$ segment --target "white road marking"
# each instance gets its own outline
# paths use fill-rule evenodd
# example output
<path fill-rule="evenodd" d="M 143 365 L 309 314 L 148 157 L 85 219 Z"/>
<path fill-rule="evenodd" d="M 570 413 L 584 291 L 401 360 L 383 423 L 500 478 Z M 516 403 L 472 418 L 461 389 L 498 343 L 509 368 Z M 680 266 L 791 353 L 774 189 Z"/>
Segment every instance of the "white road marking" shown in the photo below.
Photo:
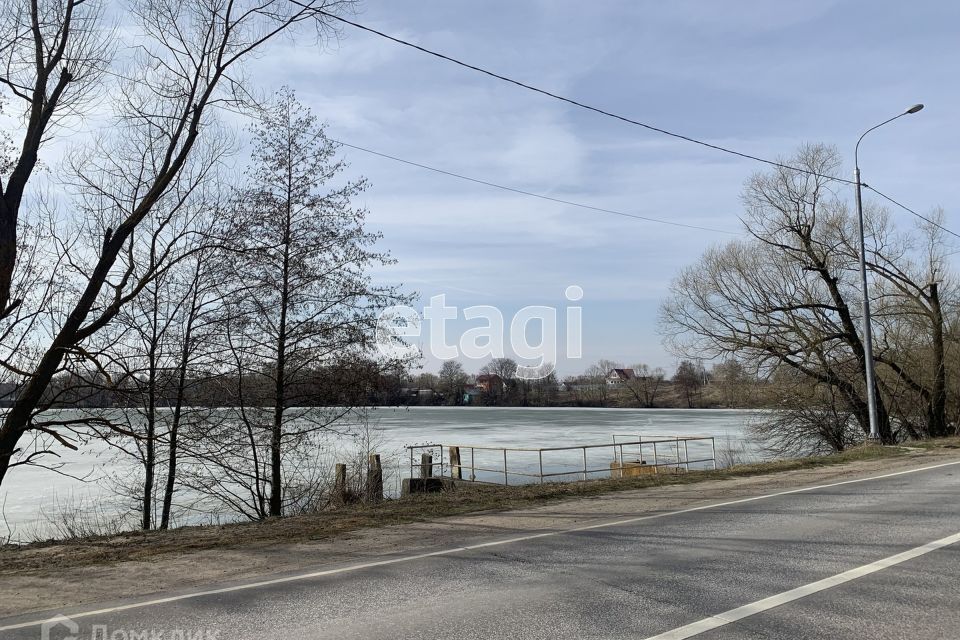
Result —
<path fill-rule="evenodd" d="M 960 461 L 949 462 L 875 476 L 789 490 L 718 503 L 714 503 L 680 510 L 574 527 L 521 536 L 478 544 L 351 565 L 334 569 L 322 570 L 220 588 L 211 589 L 69 614 L 71 619 L 95 616 L 207 596 L 253 589 L 357 571 L 365 569 L 409 562 L 427 558 L 441 556 L 578 532 L 618 526 L 762 500 L 781 496 L 888 478 L 936 469 L 960 464 Z M 20 629 L 41 625 L 49 619 L 39 619 L 0 627 L 0 631 Z"/>
<path fill-rule="evenodd" d="M 960 532 L 889 557 L 757 601 L 651 637 L 645 640 L 684 640 L 782 605 L 837 586 L 902 563 L 955 543 L 960 542 Z"/>

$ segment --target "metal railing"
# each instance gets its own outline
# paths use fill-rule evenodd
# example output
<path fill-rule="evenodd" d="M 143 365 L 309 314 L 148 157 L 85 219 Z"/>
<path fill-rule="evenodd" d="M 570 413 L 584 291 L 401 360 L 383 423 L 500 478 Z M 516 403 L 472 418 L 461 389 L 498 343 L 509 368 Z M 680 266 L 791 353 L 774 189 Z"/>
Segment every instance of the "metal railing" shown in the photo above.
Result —
<path fill-rule="evenodd" d="M 642 466 L 658 474 L 662 468 L 687 471 L 693 467 L 717 469 L 715 440 L 714 436 L 632 436 L 614 435 L 612 442 L 558 447 L 499 447 L 487 445 L 458 445 L 437 443 L 408 446 L 410 470 L 410 477 L 435 477 L 467 481 L 511 485 L 511 478 L 543 483 L 546 479 L 567 476 L 578 476 L 583 480 L 602 473 L 623 477 L 623 466 Z M 606 458 L 606 467 L 591 468 L 587 452 L 606 451 L 613 454 L 612 466 L 610 458 Z M 578 453 L 576 467 L 572 469 L 571 453 Z M 523 455 L 529 459 L 518 463 L 517 457 Z M 636 454 L 636 460 L 628 461 L 626 457 Z M 690 458 L 691 443 L 696 457 Z M 416 453 L 421 453 L 420 461 L 416 460 Z M 636 438 L 628 441 L 620 439 L 625 437 Z M 613 474 L 619 467 L 620 476 Z M 488 466 L 496 459 L 496 466 Z"/>
<path fill-rule="evenodd" d="M 641 459 L 644 455 L 645 449 L 650 452 L 655 466 L 673 466 L 678 468 L 682 465 L 685 470 L 689 470 L 689 464 L 711 462 L 714 470 L 717 469 L 715 440 L 713 436 L 694 435 L 690 436 L 666 435 L 649 435 L 645 437 L 641 434 L 613 434 L 613 441 L 619 448 L 619 461 L 623 462 L 623 445 L 637 445 L 637 453 Z M 708 440 L 710 447 L 710 458 L 690 460 L 689 443 L 694 442 L 695 447 L 705 445 Z M 634 440 L 626 442 L 617 438 L 633 438 Z M 668 460 L 661 465 L 661 459 Z M 658 443 L 660 447 L 658 452 Z"/>

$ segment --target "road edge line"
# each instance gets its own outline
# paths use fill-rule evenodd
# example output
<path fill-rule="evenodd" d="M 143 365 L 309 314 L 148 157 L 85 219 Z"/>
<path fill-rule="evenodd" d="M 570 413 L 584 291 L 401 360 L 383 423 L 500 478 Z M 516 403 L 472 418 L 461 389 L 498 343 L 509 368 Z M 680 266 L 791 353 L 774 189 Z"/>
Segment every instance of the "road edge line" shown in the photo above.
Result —
<path fill-rule="evenodd" d="M 113 613 L 213 595 L 253 589 L 351 572 L 365 569 L 409 562 L 427 558 L 511 544 L 530 540 L 618 526 L 740 504 L 794 494 L 916 473 L 960 464 L 959 460 L 879 475 L 783 491 L 666 512 L 519 536 L 506 539 L 375 561 L 251 582 L 233 586 L 204 590 L 75 613 L 68 616 L 73 619 Z M 37 619 L 15 624 L 0 626 L 0 631 L 23 629 L 41 625 L 62 614 L 56 614 L 50 618 Z"/>

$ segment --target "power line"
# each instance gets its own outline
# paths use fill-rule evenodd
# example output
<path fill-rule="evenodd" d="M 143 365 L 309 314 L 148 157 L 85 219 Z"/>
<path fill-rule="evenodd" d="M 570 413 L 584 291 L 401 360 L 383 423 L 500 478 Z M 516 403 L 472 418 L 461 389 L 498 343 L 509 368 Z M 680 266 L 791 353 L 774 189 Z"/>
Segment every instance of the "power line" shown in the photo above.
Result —
<path fill-rule="evenodd" d="M 369 154 L 466 181 L 506 191 L 557 203 L 599 212 L 661 224 L 731 235 L 738 235 L 737 233 L 727 230 L 682 223 L 604 208 L 536 193 L 472 177 L 409 160 L 330 138 L 331 142 Z M 958 238 L 960 235 L 897 201 L 868 184 L 862 182 L 862 187 L 871 191 L 895 205 L 905 210 L 935 227 Z"/>
<path fill-rule="evenodd" d="M 941 230 L 954 236 L 960 239 L 960 234 L 957 233 L 945 227 L 931 219 L 919 213 L 897 201 L 869 185 L 862 182 L 863 187 L 875 193 L 895 205 L 907 211 L 922 220 Z"/>
<path fill-rule="evenodd" d="M 451 177 L 514 193 L 532 197 L 552 202 L 604 213 L 656 223 L 723 234 L 734 235 L 739 235 L 732 231 L 701 226 L 677 222 L 614 210 L 549 196 L 464 175 L 401 158 L 366 148 L 336 140 L 331 138 L 331 142 L 356 150 Z"/>
<path fill-rule="evenodd" d="M 596 107 L 549 91 L 460 60 L 391 35 L 373 28 L 324 11 L 316 11 L 319 14 L 426 54 L 533 92 L 561 101 L 565 103 L 661 134 L 728 154 L 773 166 L 849 185 L 856 185 L 855 181 L 835 176 L 823 174 L 807 169 L 790 165 L 701 140 L 682 134 L 671 131 Z M 862 184 L 873 192 L 913 215 L 959 238 L 960 235 L 936 223 L 903 204 L 867 185 Z"/>
<path fill-rule="evenodd" d="M 590 111 L 668 136 L 715 150 L 750 160 L 847 184 L 854 185 L 854 181 L 847 179 L 823 174 L 735 150 L 671 131 L 596 107 L 546 90 L 468 63 L 452 57 L 426 48 L 339 16 L 318 10 L 320 14 L 402 45 L 494 78 L 575 106 Z"/>

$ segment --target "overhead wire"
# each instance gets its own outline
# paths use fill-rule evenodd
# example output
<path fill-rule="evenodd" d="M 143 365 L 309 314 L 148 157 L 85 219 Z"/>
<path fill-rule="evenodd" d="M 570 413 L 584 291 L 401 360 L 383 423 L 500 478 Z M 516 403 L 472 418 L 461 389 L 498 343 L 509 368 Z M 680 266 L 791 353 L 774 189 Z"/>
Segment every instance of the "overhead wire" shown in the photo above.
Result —
<path fill-rule="evenodd" d="M 334 14 L 319 10 L 316 13 L 350 26 L 442 60 L 516 86 L 580 108 L 670 137 L 717 151 L 776 167 L 817 177 L 844 184 L 856 186 L 856 181 L 791 165 L 702 140 L 672 131 L 600 108 L 535 86 L 422 46 L 373 28 Z M 861 182 L 863 187 L 868 189 L 911 214 L 959 238 L 959 234 L 935 222 L 896 200 Z"/>
<path fill-rule="evenodd" d="M 727 230 L 679 222 L 595 206 L 561 198 L 554 197 L 469 176 L 398 157 L 331 138 L 331 142 L 366 153 L 462 180 L 510 192 L 583 209 L 672 226 L 725 234 L 739 235 L 735 232 Z"/>
<path fill-rule="evenodd" d="M 929 218 L 919 213 L 873 187 L 865 183 L 861 183 L 862 187 L 869 190 L 893 204 L 907 211 L 918 218 L 941 230 L 960 239 L 960 234 L 957 233 Z"/>
<path fill-rule="evenodd" d="M 808 174 L 851 185 L 856 183 L 852 180 L 828 175 L 743 152 L 678 133 L 621 115 L 532 85 L 466 62 L 391 35 L 378 30 L 330 13 L 319 11 L 318 13 L 346 24 L 432 56 L 491 77 L 601 115 L 625 122 L 651 131 L 728 154 L 778 167 Z"/>

